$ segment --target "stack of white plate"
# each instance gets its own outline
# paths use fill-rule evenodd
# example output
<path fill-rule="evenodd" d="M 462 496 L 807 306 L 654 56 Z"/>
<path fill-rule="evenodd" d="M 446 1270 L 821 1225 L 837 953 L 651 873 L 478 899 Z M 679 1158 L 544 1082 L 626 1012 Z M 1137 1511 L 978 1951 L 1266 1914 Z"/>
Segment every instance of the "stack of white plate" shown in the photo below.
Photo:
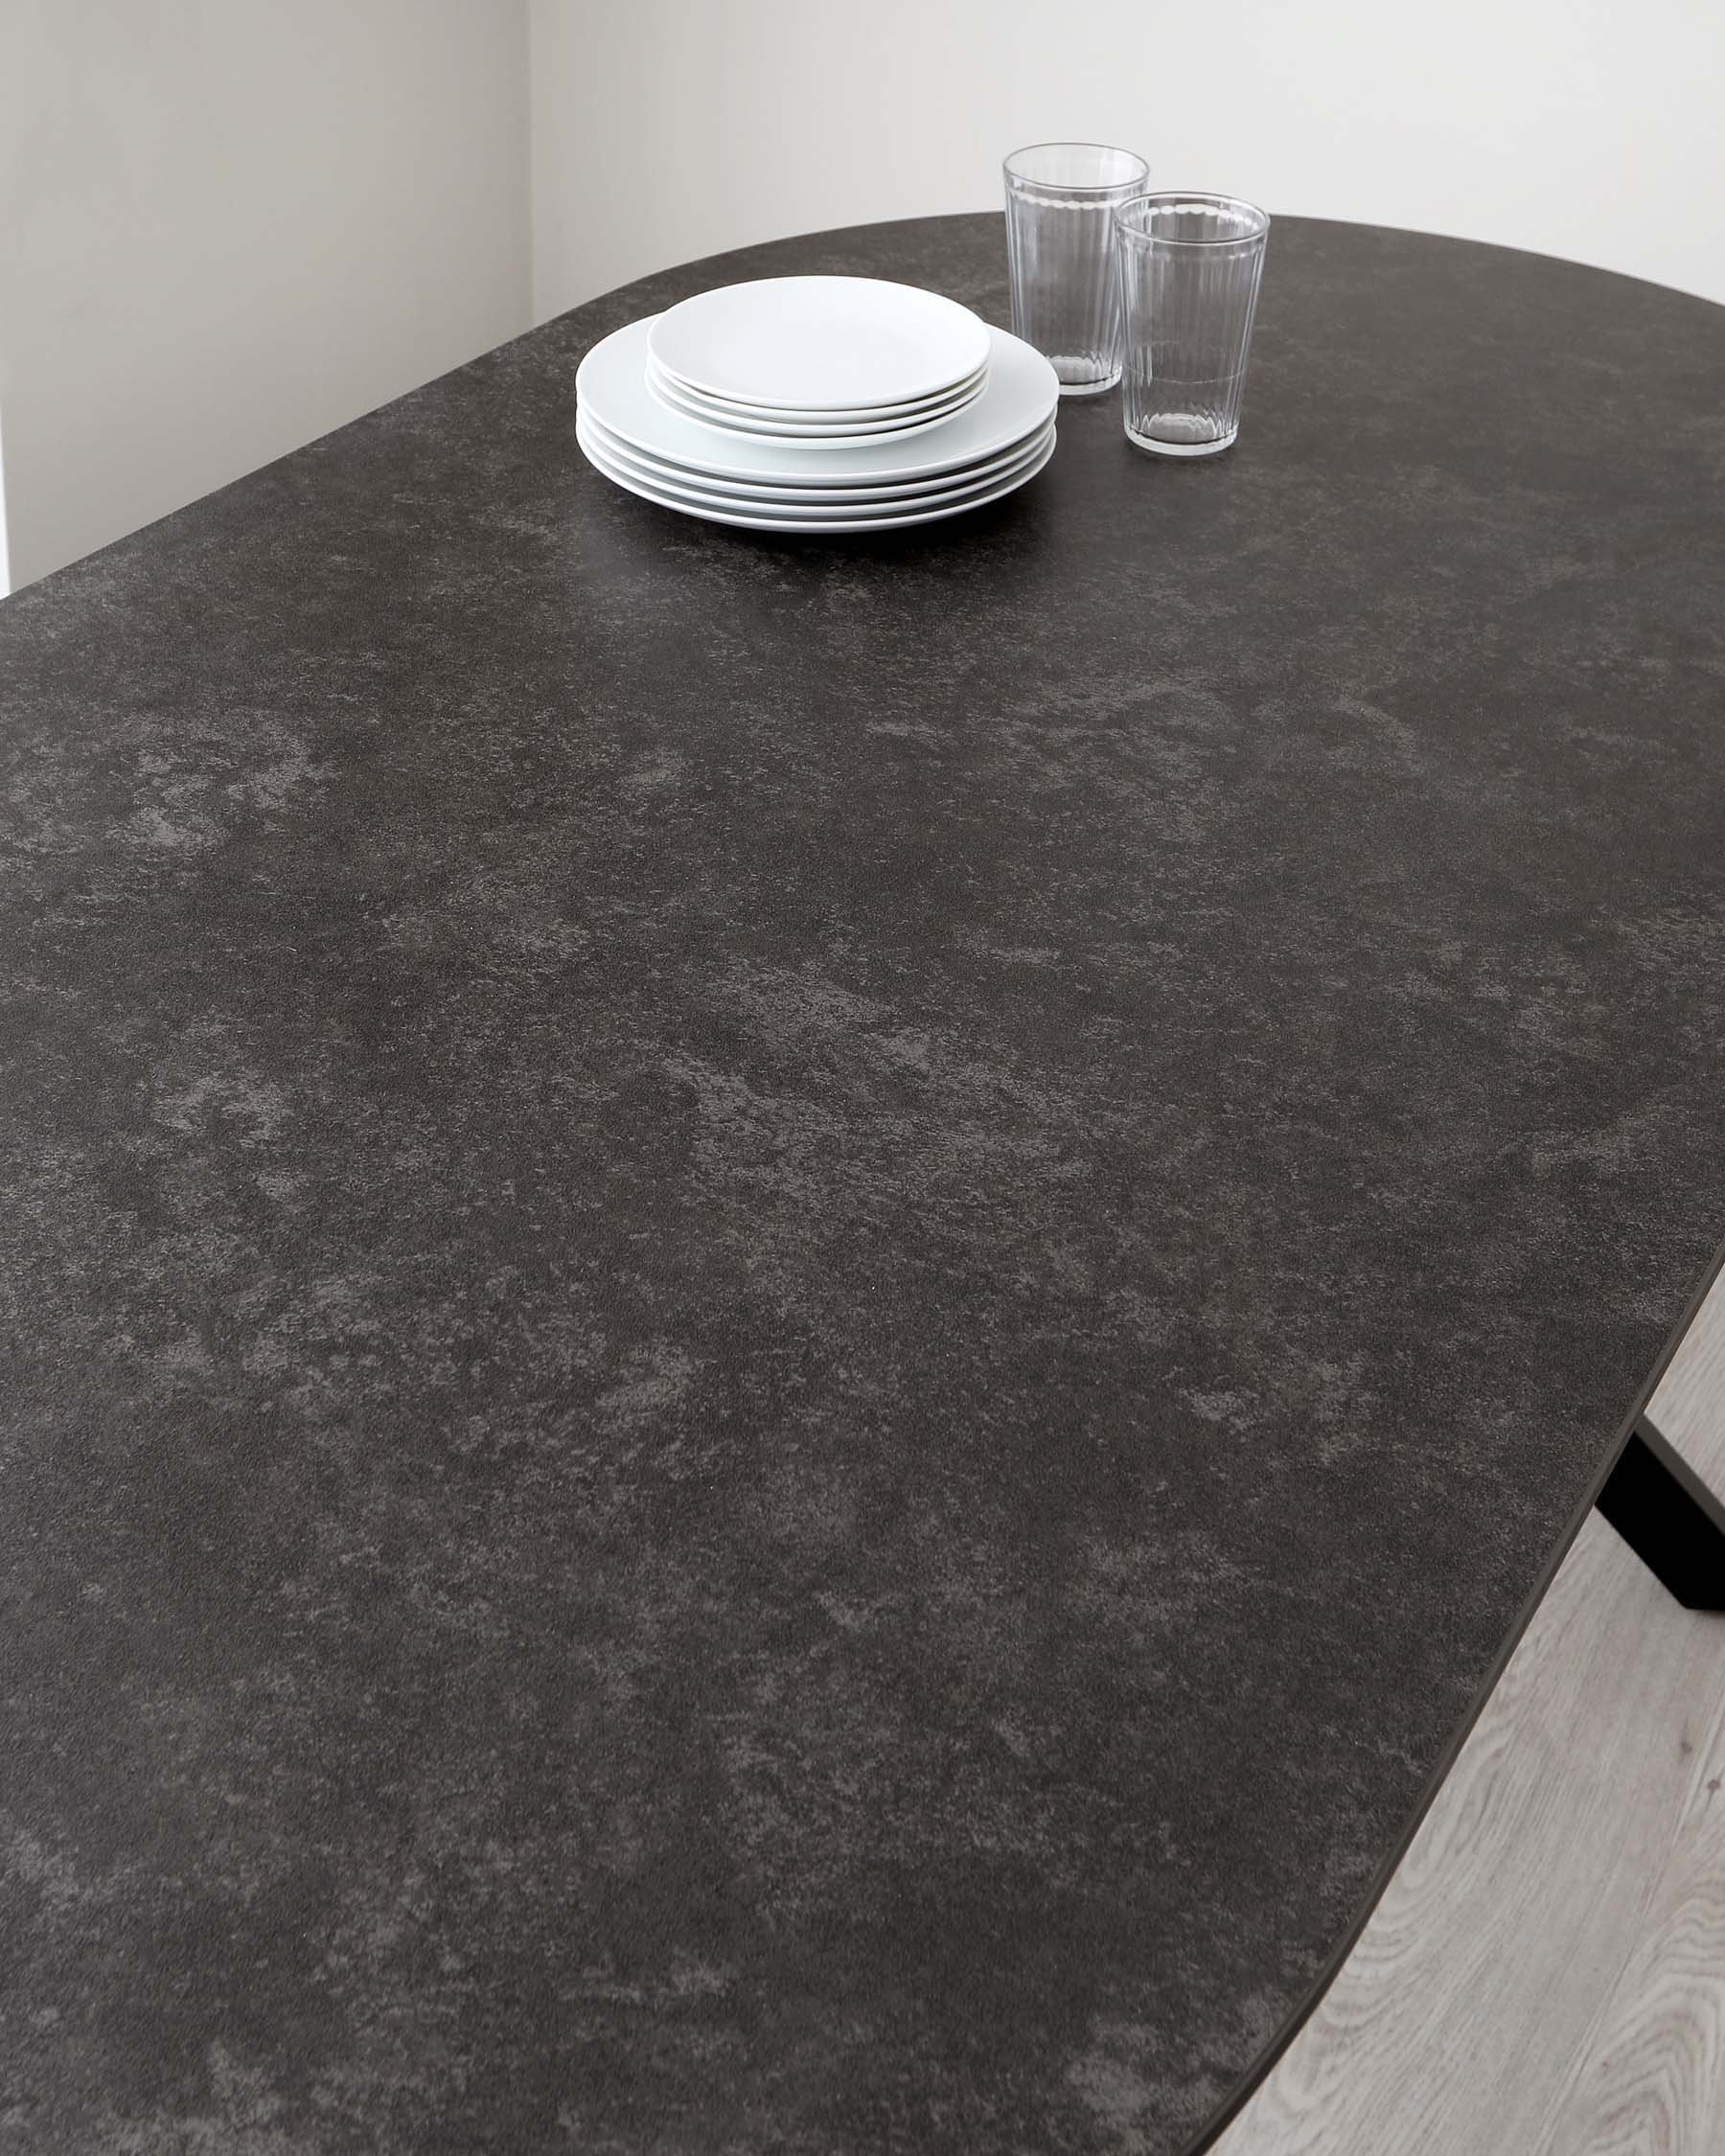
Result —
<path fill-rule="evenodd" d="M 647 379 L 655 394 L 671 408 L 723 429 L 843 447 L 935 425 L 975 401 L 985 389 L 990 353 L 986 327 L 971 310 L 936 293 L 890 282 L 834 276 L 810 276 L 767 280 L 711 290 L 671 309 L 653 323 L 648 335 Z"/>
<path fill-rule="evenodd" d="M 1041 355 L 940 295 L 875 279 L 782 278 L 716 289 L 615 333 L 590 351 L 578 372 L 578 438 L 590 462 L 620 487 L 691 516 L 757 529 L 852 532 L 928 521 L 989 502 L 1024 484 L 1052 454 L 1059 382 Z"/>

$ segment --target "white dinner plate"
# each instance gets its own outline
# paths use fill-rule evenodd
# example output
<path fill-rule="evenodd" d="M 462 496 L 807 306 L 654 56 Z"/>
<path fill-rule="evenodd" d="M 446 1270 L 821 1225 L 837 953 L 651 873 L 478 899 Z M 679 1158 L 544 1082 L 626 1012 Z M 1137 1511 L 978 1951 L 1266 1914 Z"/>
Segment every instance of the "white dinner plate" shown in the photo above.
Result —
<path fill-rule="evenodd" d="M 972 375 L 989 357 L 988 329 L 971 310 L 938 293 L 884 280 L 838 276 L 777 277 L 714 288 L 668 309 L 654 324 L 650 350 L 668 374 L 710 395 L 743 401 L 819 410 L 910 401 L 950 389 Z"/>
<path fill-rule="evenodd" d="M 981 396 L 937 428 L 849 448 L 774 443 L 739 435 L 733 439 L 669 409 L 648 390 L 643 372 L 652 317 L 617 331 L 590 349 L 576 372 L 578 402 L 628 446 L 677 467 L 728 482 L 870 486 L 933 477 L 1002 453 L 1028 439 L 1057 409 L 1060 384 L 1048 360 L 1004 331 L 992 330 L 988 383 Z"/>
<path fill-rule="evenodd" d="M 891 515 L 816 520 L 801 516 L 777 515 L 741 504 L 731 508 L 702 507 L 656 488 L 619 466 L 604 462 L 590 440 L 582 447 L 597 471 L 624 490 L 676 513 L 734 527 L 784 534 L 857 534 L 913 526 L 961 514 L 1003 497 L 1033 478 L 1053 454 L 1054 441 L 1051 435 L 1040 452 L 1021 470 L 978 492 L 972 490 L 931 506 L 908 511 L 895 504 Z"/>
<path fill-rule="evenodd" d="M 922 414 L 899 420 L 860 424 L 794 424 L 732 418 L 720 408 L 680 392 L 650 363 L 645 377 L 651 393 L 673 410 L 719 432 L 753 438 L 838 447 L 860 446 L 885 437 L 909 435 L 944 422 L 975 399 L 975 391 Z"/>
<path fill-rule="evenodd" d="M 646 370 L 650 378 L 656 376 L 690 402 L 742 420 L 763 419 L 783 424 L 816 424 L 862 425 L 914 417 L 963 399 L 969 393 L 979 394 L 986 382 L 986 363 L 964 381 L 934 396 L 895 404 L 857 406 L 826 412 L 712 397 L 661 369 L 649 352 Z"/>
<path fill-rule="evenodd" d="M 636 480 L 653 494 L 699 509 L 730 510 L 777 521 L 786 518 L 823 524 L 837 520 L 858 521 L 905 515 L 951 501 L 957 507 L 994 493 L 1040 462 L 1051 445 L 1052 429 L 1046 429 L 1016 457 L 991 467 L 985 475 L 964 474 L 949 482 L 920 485 L 908 493 L 876 502 L 857 502 L 848 495 L 821 503 L 789 502 L 726 490 L 715 483 L 706 488 L 668 477 L 607 443 L 593 423 L 577 420 L 577 439 L 585 454 L 609 476 Z"/>
<path fill-rule="evenodd" d="M 1052 419 L 1004 453 L 931 478 L 875 486 L 830 485 L 823 487 L 794 487 L 757 481 L 725 481 L 666 462 L 631 447 L 604 426 L 588 410 L 581 409 L 577 416 L 577 431 L 590 436 L 609 460 L 638 470 L 650 482 L 685 490 L 720 493 L 766 506 L 857 504 L 861 506 L 905 500 L 937 488 L 982 483 L 1004 474 L 1044 445 L 1055 426 Z"/>

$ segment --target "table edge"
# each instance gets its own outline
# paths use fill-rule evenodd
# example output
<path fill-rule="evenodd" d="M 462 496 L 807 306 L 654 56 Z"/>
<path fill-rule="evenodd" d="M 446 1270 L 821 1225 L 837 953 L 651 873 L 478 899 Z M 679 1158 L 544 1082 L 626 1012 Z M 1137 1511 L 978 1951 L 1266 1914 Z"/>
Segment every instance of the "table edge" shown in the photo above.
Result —
<path fill-rule="evenodd" d="M 1182 2156 L 1205 2156 L 1253 2100 L 1345 1967 L 1424 1823 L 1631 1437 L 1713 1287 L 1725 1272 L 1725 1241 L 1721 1241 L 1657 1356 L 1642 1388 L 1515 1618 L 1475 1695 L 1445 1744 L 1404 1827 L 1365 1893 L 1341 1939 L 1300 2000 L 1208 2122 L 1183 2147 Z"/>

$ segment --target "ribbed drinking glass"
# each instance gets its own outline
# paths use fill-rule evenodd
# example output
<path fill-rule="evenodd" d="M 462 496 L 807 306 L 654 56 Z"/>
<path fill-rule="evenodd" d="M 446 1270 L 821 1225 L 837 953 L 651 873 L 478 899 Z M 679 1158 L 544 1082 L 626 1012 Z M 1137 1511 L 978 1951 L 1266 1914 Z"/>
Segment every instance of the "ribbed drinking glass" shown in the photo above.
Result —
<path fill-rule="evenodd" d="M 1065 397 L 1093 395 L 1111 388 L 1121 377 L 1118 270 L 1113 221 L 1116 206 L 1142 191 L 1149 172 L 1143 159 L 1128 151 L 1100 145 L 1057 143 L 1024 148 L 1003 161 L 1013 331 L 1051 360 Z"/>
<path fill-rule="evenodd" d="M 1146 451 L 1168 456 L 1202 456 L 1225 450 L 1235 441 L 1270 219 L 1264 212 L 1238 198 L 1187 192 L 1142 195 L 1118 206 L 1116 215 L 1124 328 L 1124 424 L 1128 439 Z"/>

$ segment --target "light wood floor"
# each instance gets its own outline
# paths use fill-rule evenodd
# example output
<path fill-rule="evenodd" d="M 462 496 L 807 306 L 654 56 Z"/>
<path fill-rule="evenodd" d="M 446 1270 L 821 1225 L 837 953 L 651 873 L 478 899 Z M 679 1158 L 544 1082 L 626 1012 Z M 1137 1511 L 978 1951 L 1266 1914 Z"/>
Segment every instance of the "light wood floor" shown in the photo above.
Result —
<path fill-rule="evenodd" d="M 1682 1611 L 1596 1514 L 1589 1519 L 1354 1953 L 1284 2058 L 1215 2148 L 1225 2156 L 1725 2156 L 1725 1618 Z M 1653 1399 L 1650 1419 L 1716 1490 L 1725 1491 L 1725 1279 L 1714 1286 Z"/>

